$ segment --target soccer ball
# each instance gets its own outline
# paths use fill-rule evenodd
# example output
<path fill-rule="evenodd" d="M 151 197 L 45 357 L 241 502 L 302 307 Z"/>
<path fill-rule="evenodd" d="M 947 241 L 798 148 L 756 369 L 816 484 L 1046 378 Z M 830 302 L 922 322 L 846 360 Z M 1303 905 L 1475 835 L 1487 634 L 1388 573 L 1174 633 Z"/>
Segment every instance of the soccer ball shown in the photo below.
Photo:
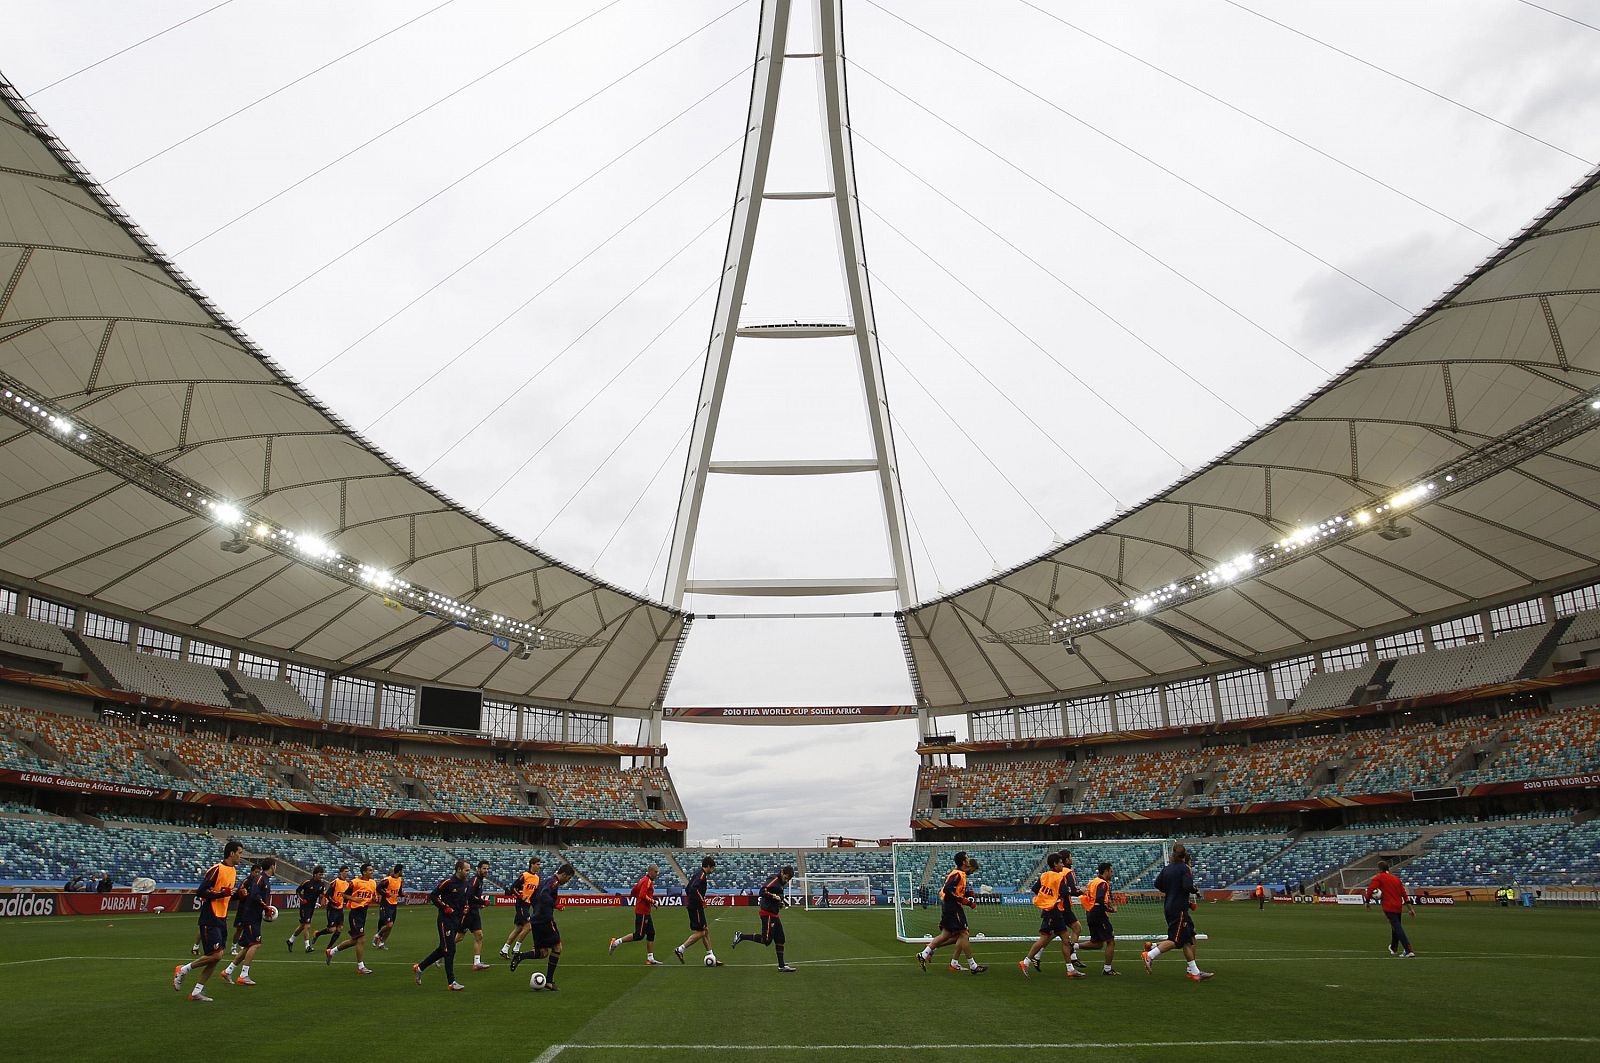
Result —
<path fill-rule="evenodd" d="M 531 975 L 529 984 L 531 990 L 536 991 L 544 989 L 547 983 L 547 979 L 545 974 L 541 972 L 535 972 Z"/>
<path fill-rule="evenodd" d="M 717 964 L 717 959 L 713 953 L 708 952 L 704 958 L 704 965 L 707 967 L 715 967 Z"/>
<path fill-rule="evenodd" d="M 268 905 L 265 910 L 264 915 L 265 922 L 274 922 L 278 916 L 279 912 L 277 907 L 272 905 Z"/>

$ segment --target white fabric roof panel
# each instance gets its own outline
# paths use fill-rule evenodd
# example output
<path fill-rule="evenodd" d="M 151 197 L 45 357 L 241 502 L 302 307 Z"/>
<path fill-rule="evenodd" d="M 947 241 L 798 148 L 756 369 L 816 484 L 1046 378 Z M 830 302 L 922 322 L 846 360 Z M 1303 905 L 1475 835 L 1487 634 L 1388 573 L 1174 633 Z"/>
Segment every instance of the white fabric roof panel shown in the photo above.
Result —
<path fill-rule="evenodd" d="M 1398 486 L 1600 386 L 1600 192 L 1594 173 L 1457 287 L 1317 394 L 1206 469 L 1078 539 L 982 584 L 919 606 L 907 616 L 907 634 L 924 696 L 936 707 L 999 705 L 1165 680 L 1293 655 L 1308 644 L 1339 646 L 1490 602 L 1600 577 L 1600 445 L 1600 432 L 1583 435 L 1404 516 L 1411 536 L 1391 542 L 1370 533 L 1152 617 L 1078 638 L 1077 656 L 1054 646 L 1009 646 L 980 639 L 1109 605 L 1202 571 L 1353 506 L 1387 498 Z M 1159 630 L 1158 623 L 1189 633 L 1224 654 Z"/>
<path fill-rule="evenodd" d="M 388 460 L 288 380 L 149 244 L 4 84 L 0 86 L 0 371 L 45 394 L 81 421 L 284 525 L 316 532 L 341 551 L 489 610 L 583 636 L 601 636 L 607 644 L 574 651 L 537 651 L 528 662 L 489 648 L 484 635 L 452 629 L 382 663 L 400 677 L 474 685 L 489 679 L 493 692 L 592 707 L 646 708 L 657 698 L 683 625 L 681 614 L 566 567 L 465 511 Z M 0 423 L 0 571 L 174 626 L 200 629 L 259 648 L 345 666 L 436 627 L 442 621 L 387 609 L 376 598 L 257 548 L 239 556 L 216 549 L 224 533 L 7 420 Z"/>

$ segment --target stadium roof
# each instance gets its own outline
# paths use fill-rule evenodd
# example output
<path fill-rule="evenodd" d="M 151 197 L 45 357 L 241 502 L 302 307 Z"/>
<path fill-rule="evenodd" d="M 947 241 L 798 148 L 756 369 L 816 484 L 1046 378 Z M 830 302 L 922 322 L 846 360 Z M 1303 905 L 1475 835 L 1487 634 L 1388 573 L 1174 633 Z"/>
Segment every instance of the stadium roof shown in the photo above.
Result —
<path fill-rule="evenodd" d="M 0 373 L 65 410 L 79 423 L 116 439 L 257 514 L 322 537 L 337 550 L 486 610 L 604 642 L 587 648 L 539 651 L 524 661 L 442 618 L 387 609 L 381 595 L 343 584 L 286 556 L 257 547 L 240 554 L 221 551 L 225 530 L 91 463 L 35 430 L 4 429 L 0 441 L 0 568 L 22 579 L 177 627 L 203 630 L 264 650 L 353 665 L 433 630 L 439 634 L 375 664 L 402 676 L 500 691 L 533 699 L 614 708 L 647 709 L 660 695 L 685 623 L 681 614 L 556 561 L 464 509 L 394 463 L 281 373 L 135 226 L 14 92 L 0 79 Z"/>
<path fill-rule="evenodd" d="M 1457 286 L 1321 390 L 1208 467 L 1088 533 L 983 583 L 923 604 L 906 615 L 906 632 L 923 696 L 933 706 L 1004 704 L 1108 690 L 1257 664 L 1314 648 L 1340 645 L 1471 610 L 1476 602 L 1508 600 L 1600 576 L 1600 433 L 1590 432 L 1512 465 L 1464 490 L 1420 507 L 1401 521 L 1413 534 L 1390 541 L 1369 532 L 1155 614 L 1077 637 L 1075 655 L 1054 644 L 1021 645 L 989 638 L 1136 599 L 1355 507 L 1377 504 L 1429 472 L 1600 386 L 1600 191 L 1593 173 Z"/>

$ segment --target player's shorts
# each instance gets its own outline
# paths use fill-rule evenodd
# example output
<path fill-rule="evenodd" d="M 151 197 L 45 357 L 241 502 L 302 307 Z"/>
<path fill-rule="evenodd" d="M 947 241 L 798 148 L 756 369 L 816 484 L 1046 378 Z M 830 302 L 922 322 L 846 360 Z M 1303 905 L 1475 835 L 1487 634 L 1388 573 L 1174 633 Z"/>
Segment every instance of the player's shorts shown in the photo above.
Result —
<path fill-rule="evenodd" d="M 548 949 L 560 944 L 562 940 L 557 925 L 553 919 L 549 922 L 532 922 L 530 936 L 535 948 Z"/>
<path fill-rule="evenodd" d="M 326 910 L 327 918 L 326 927 L 343 926 L 345 919 L 345 909 L 336 909 L 329 906 Z"/>
<path fill-rule="evenodd" d="M 1189 913 L 1185 912 L 1180 914 L 1177 919 L 1168 921 L 1168 928 L 1167 939 L 1180 947 L 1192 944 L 1195 939 L 1195 929 L 1193 920 Z"/>
<path fill-rule="evenodd" d="M 239 923 L 240 933 L 236 943 L 245 948 L 261 943 L 262 938 L 262 926 L 259 920 L 252 921 L 248 920 Z"/>
<path fill-rule="evenodd" d="M 208 954 L 220 951 L 226 944 L 228 929 L 225 919 L 202 915 L 199 924 L 200 937 L 202 952 Z"/>
<path fill-rule="evenodd" d="M 392 924 L 396 921 L 397 913 L 397 905 L 390 905 L 386 904 L 380 906 L 380 926 L 384 926 Z"/>
<path fill-rule="evenodd" d="M 481 910 L 473 906 L 462 918 L 459 927 L 460 932 L 478 932 L 482 930 Z"/>
<path fill-rule="evenodd" d="M 1066 919 L 1067 913 L 1058 909 L 1041 910 L 1041 920 L 1039 932 L 1042 935 L 1049 934 L 1053 935 L 1064 933 L 1068 924 Z"/>
<path fill-rule="evenodd" d="M 514 925 L 520 927 L 528 924 L 531 919 L 531 905 L 520 901 L 516 903 L 514 911 Z"/>
<path fill-rule="evenodd" d="M 352 937 L 360 935 L 364 933 L 369 908 L 365 907 L 351 909 L 349 913 L 349 922 L 348 926 L 349 932 Z"/>
<path fill-rule="evenodd" d="M 760 915 L 761 919 L 761 937 L 764 941 L 777 945 L 784 945 L 786 941 L 780 915 L 763 911 Z"/>
<path fill-rule="evenodd" d="M 705 907 L 697 906 L 686 906 L 686 911 L 688 916 L 689 926 L 692 932 L 704 931 L 708 927 Z"/>
<path fill-rule="evenodd" d="M 299 920 L 301 924 L 308 925 L 312 922 L 316 906 L 313 904 L 307 904 L 301 903 L 299 910 Z"/>
<path fill-rule="evenodd" d="M 1108 915 L 1102 911 L 1091 911 L 1087 917 L 1087 924 L 1092 941 L 1103 943 L 1115 940 L 1115 933 Z"/>
<path fill-rule="evenodd" d="M 1079 920 L 1077 915 L 1069 903 L 1062 911 L 1061 914 L 1063 918 L 1064 925 L 1068 927 L 1076 926 Z"/>
<path fill-rule="evenodd" d="M 639 940 L 653 941 L 655 937 L 655 932 L 652 915 L 648 913 L 641 913 L 635 912 L 635 920 L 634 939 Z"/>
<path fill-rule="evenodd" d="M 939 929 L 948 932 L 958 934 L 968 929 L 965 907 L 948 905 L 943 907 L 939 924 Z"/>

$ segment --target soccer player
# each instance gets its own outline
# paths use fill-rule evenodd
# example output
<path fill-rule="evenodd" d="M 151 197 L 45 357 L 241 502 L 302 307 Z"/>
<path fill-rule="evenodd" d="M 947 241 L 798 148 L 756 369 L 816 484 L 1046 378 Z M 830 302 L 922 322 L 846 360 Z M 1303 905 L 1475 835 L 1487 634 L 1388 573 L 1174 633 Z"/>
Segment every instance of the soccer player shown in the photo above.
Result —
<path fill-rule="evenodd" d="M 964 850 L 954 854 L 952 871 L 948 873 L 940 892 L 941 903 L 940 932 L 917 956 L 924 971 L 936 950 L 946 944 L 954 944 L 955 948 L 949 967 L 950 971 L 980 973 L 987 970 L 986 965 L 978 964 L 972 955 L 966 909 L 977 905 L 968 888 L 968 874 L 979 866 Z M 964 954 L 969 958 L 970 968 L 962 968 L 960 960 Z"/>
<path fill-rule="evenodd" d="M 1263 883 L 1259 880 L 1254 888 L 1253 895 L 1258 902 L 1258 910 L 1264 910 L 1267 893 Z"/>
<path fill-rule="evenodd" d="M 1067 919 L 1070 912 L 1070 890 L 1072 882 L 1066 863 L 1069 854 L 1063 851 L 1050 853 L 1047 858 L 1047 867 L 1032 886 L 1034 894 L 1033 903 L 1041 912 L 1041 923 L 1038 938 L 1018 965 L 1024 976 L 1030 976 L 1034 968 L 1038 966 L 1037 957 L 1052 939 L 1059 939 L 1068 977 L 1085 977 L 1073 964 L 1074 957 L 1070 950 Z"/>
<path fill-rule="evenodd" d="M 760 934 L 752 935 L 735 932 L 732 938 L 732 947 L 736 948 L 742 941 L 752 941 L 775 946 L 778 971 L 792 974 L 796 969 L 785 962 L 785 937 L 781 921 L 781 910 L 789 904 L 786 895 L 787 884 L 794 878 L 795 870 L 792 866 L 784 866 L 766 880 L 757 896 L 762 928 Z"/>
<path fill-rule="evenodd" d="M 378 884 L 373 877 L 373 866 L 369 863 L 361 865 L 359 873 L 351 882 L 347 897 L 347 908 L 349 936 L 346 941 L 325 950 L 326 962 L 330 966 L 335 955 L 346 948 L 355 947 L 358 962 L 356 970 L 358 975 L 369 975 L 375 973 L 365 965 L 364 958 L 366 940 L 365 933 L 366 921 L 370 907 L 378 897 Z"/>
<path fill-rule="evenodd" d="M 628 899 L 634 903 L 634 931 L 626 937 L 614 937 L 609 940 L 608 955 L 613 954 L 621 944 L 642 940 L 647 942 L 647 957 L 645 962 L 647 966 L 663 965 L 654 957 L 653 950 L 655 931 L 653 924 L 654 883 L 659 873 L 659 865 L 651 864 L 640 879 L 629 892 Z"/>
<path fill-rule="evenodd" d="M 243 846 L 238 840 L 231 840 L 226 843 L 222 859 L 205 872 L 195 892 L 200 901 L 199 927 L 204 956 L 174 967 L 173 989 L 181 993 L 184 978 L 194 970 L 200 973 L 189 995 L 189 1001 L 204 1003 L 214 1002 L 204 992 L 204 983 L 215 969 L 227 945 L 227 912 L 237 884 L 237 866 Z"/>
<path fill-rule="evenodd" d="M 705 856 L 702 861 L 701 868 L 690 879 L 685 891 L 684 906 L 688 917 L 691 933 L 684 943 L 673 950 L 680 963 L 684 962 L 686 949 L 697 941 L 703 942 L 706 957 L 713 966 L 723 966 L 722 962 L 715 957 L 709 933 L 709 926 L 705 909 L 705 902 L 708 886 L 708 875 L 715 870 L 716 862 L 712 856 Z"/>
<path fill-rule="evenodd" d="M 1089 881 L 1081 897 L 1091 938 L 1082 946 L 1089 949 L 1103 948 L 1103 975 L 1110 976 L 1120 975 L 1113 966 L 1116 941 L 1114 931 L 1109 916 L 1116 910 L 1112 904 L 1111 880 L 1113 868 L 1109 862 L 1103 862 L 1098 865 L 1096 876 Z"/>
<path fill-rule="evenodd" d="M 1190 856 L 1182 842 L 1173 846 L 1172 860 L 1154 879 L 1154 888 L 1165 895 L 1164 910 L 1168 925 L 1167 939 L 1146 946 L 1143 957 L 1146 973 L 1152 973 L 1154 962 L 1165 952 L 1180 947 L 1187 961 L 1186 977 L 1197 982 L 1213 978 L 1213 972 L 1202 971 L 1197 964 L 1195 949 L 1195 927 L 1192 913 L 1195 906 L 1192 898 L 1198 895 L 1193 878 Z"/>
<path fill-rule="evenodd" d="M 575 876 L 576 868 L 569 863 L 563 863 L 553 877 L 541 881 L 533 896 L 530 914 L 530 934 L 534 947 L 531 954 L 534 959 L 547 957 L 546 991 L 556 991 L 555 974 L 562 949 L 562 940 L 553 915 L 559 907 L 559 889 Z M 510 969 L 514 972 L 524 957 L 519 951 L 511 960 Z"/>
<path fill-rule="evenodd" d="M 520 873 L 506 889 L 507 894 L 515 898 L 513 928 L 500 951 L 500 957 L 510 960 L 512 950 L 520 954 L 523 941 L 530 933 L 531 905 L 532 898 L 540 883 L 542 858 L 534 855 L 529 861 L 526 870 Z"/>
<path fill-rule="evenodd" d="M 481 910 L 492 902 L 487 894 L 490 865 L 487 860 L 479 860 L 476 872 L 469 885 L 469 903 L 458 932 L 458 940 L 471 931 L 474 941 L 474 960 L 471 970 L 476 971 L 488 970 L 493 966 L 482 963 L 483 937 Z"/>
<path fill-rule="evenodd" d="M 468 860 L 459 859 L 451 876 L 439 882 L 429 894 L 428 901 L 435 906 L 437 913 L 438 946 L 423 960 L 412 967 L 415 983 L 422 986 L 424 971 L 439 961 L 443 962 L 449 991 L 461 991 L 466 988 L 456 980 L 454 974 L 454 957 L 464 915 L 469 908 L 470 888 L 467 881 L 472 872 Z"/>
<path fill-rule="evenodd" d="M 1407 891 L 1401 880 L 1390 871 L 1390 864 L 1386 861 L 1380 861 L 1377 873 L 1370 882 L 1363 895 L 1364 905 L 1369 905 L 1375 892 L 1380 895 L 1381 908 L 1391 926 L 1391 941 L 1388 947 L 1389 954 L 1403 958 L 1414 958 L 1415 954 L 1402 924 L 1402 908 L 1407 909 L 1415 918 L 1415 908 Z"/>
<path fill-rule="evenodd" d="M 1078 951 L 1081 934 L 1080 922 L 1072 906 L 1072 899 L 1078 895 L 1079 888 L 1073 867 L 1073 859 L 1070 851 L 1062 849 L 1061 854 L 1064 872 L 1059 895 L 1061 897 L 1066 925 L 1065 943 L 1070 947 L 1069 967 L 1082 968 L 1086 965 L 1079 960 Z"/>
<path fill-rule="evenodd" d="M 396 863 L 388 875 L 377 881 L 380 904 L 379 928 L 374 938 L 374 945 L 381 950 L 386 950 L 388 938 L 396 921 L 398 907 L 404 888 L 403 865 Z"/>
<path fill-rule="evenodd" d="M 295 938 L 303 935 L 305 943 L 304 952 L 312 952 L 314 936 L 310 928 L 314 912 L 318 904 L 322 901 L 329 885 L 324 881 L 325 869 L 322 865 L 316 865 L 312 871 L 311 877 L 297 887 L 296 892 L 299 902 L 299 924 L 289 936 L 286 943 L 292 955 Z"/>
<path fill-rule="evenodd" d="M 237 980 L 233 984 L 247 987 L 257 985 L 250 977 L 250 964 L 259 949 L 262 939 L 262 922 L 271 903 L 271 881 L 277 865 L 275 858 L 265 857 L 258 862 L 243 886 L 237 890 L 239 939 L 244 949 L 238 963 L 239 971 Z M 221 975 L 223 982 L 233 981 L 235 964 L 231 961 Z"/>
<path fill-rule="evenodd" d="M 314 943 L 325 934 L 330 934 L 330 946 L 336 942 L 343 932 L 348 895 L 350 888 L 350 869 L 348 865 L 341 865 L 334 880 L 328 884 L 325 896 L 326 925 L 315 933 L 311 939 Z"/>

